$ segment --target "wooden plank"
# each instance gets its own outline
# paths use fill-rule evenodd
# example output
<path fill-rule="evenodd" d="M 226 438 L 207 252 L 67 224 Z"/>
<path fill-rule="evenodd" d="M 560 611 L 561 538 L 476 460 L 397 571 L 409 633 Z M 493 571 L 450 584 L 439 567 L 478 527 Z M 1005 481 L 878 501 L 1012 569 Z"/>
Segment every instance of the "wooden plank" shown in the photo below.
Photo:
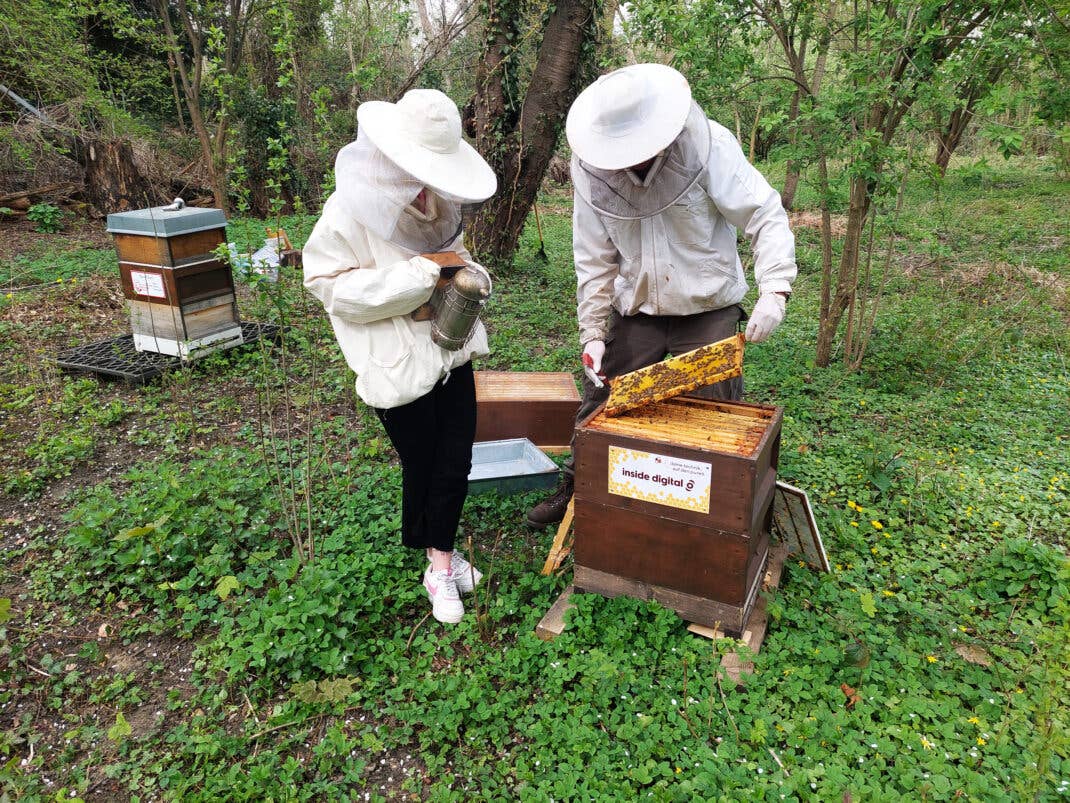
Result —
<path fill-rule="evenodd" d="M 555 537 L 541 573 L 548 576 L 559 568 L 563 559 L 571 550 L 571 541 L 566 549 L 566 539 L 572 527 L 574 515 L 574 498 L 570 498 L 566 510 L 557 530 Z"/>
<path fill-rule="evenodd" d="M 568 445 L 540 445 L 538 447 L 541 451 L 549 456 L 565 455 L 571 452 L 571 447 Z"/>
<path fill-rule="evenodd" d="M 229 300 L 222 304 L 218 304 L 182 315 L 186 329 L 187 339 L 196 340 L 209 336 L 223 330 L 237 328 L 240 332 L 240 323 L 232 295 L 228 294 Z"/>
<path fill-rule="evenodd" d="M 133 262 L 145 265 L 156 265 L 166 267 L 177 267 L 214 258 L 214 251 L 225 239 L 225 228 L 214 228 L 171 237 L 118 233 L 113 235 L 115 245 L 121 261 Z"/>
<path fill-rule="evenodd" d="M 719 625 L 728 633 L 742 633 L 748 612 L 753 604 L 760 585 L 758 575 L 743 605 L 733 605 L 664 587 L 599 571 L 577 563 L 574 568 L 573 584 L 576 590 L 597 593 L 607 597 L 626 596 L 646 600 L 652 600 L 675 611 L 686 621 L 712 626 Z"/>
<path fill-rule="evenodd" d="M 560 635 L 565 627 L 564 617 L 567 611 L 575 607 L 571 600 L 574 590 L 574 586 L 569 586 L 557 599 L 538 624 L 535 631 L 537 636 L 544 641 L 548 641 Z"/>
<path fill-rule="evenodd" d="M 186 336 L 183 318 L 178 308 L 165 303 L 151 303 L 139 300 L 129 299 L 127 303 L 130 313 L 132 334 L 177 341 L 186 340 Z"/>
<path fill-rule="evenodd" d="M 212 296 L 223 292 L 235 290 L 230 266 L 220 260 L 209 260 L 192 265 L 175 269 L 172 273 L 179 304 Z"/>
<path fill-rule="evenodd" d="M 165 238 L 170 252 L 171 265 L 180 266 L 190 262 L 199 261 L 212 255 L 216 248 L 225 241 L 225 228 L 214 228 Z"/>
<path fill-rule="evenodd" d="M 477 400 L 494 401 L 514 400 L 525 401 L 571 401 L 580 402 L 581 398 L 572 375 L 564 372 L 518 372 L 496 371 L 475 371 L 475 380 Z"/>

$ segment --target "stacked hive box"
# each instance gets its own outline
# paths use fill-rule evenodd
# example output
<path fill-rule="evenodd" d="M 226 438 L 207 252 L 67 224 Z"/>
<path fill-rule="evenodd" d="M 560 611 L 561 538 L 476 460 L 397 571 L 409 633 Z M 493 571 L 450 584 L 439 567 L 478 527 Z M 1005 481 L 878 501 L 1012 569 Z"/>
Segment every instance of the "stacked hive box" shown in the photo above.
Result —
<path fill-rule="evenodd" d="M 108 215 L 108 231 L 113 235 L 119 258 L 123 289 L 128 304 L 135 347 L 140 351 L 152 351 L 189 359 L 242 343 L 242 333 L 235 300 L 233 279 L 229 265 L 214 252 L 225 240 L 225 219 L 221 210 L 171 206 Z"/>
<path fill-rule="evenodd" d="M 775 407 L 674 397 L 609 418 L 601 408 L 577 427 L 575 449 L 576 456 L 574 586 L 608 596 L 624 595 L 659 601 L 689 621 L 741 634 L 760 586 L 769 544 L 769 531 L 783 412 Z"/>
<path fill-rule="evenodd" d="M 572 375 L 567 373 L 531 373 L 476 371 L 475 378 L 477 405 L 477 424 L 476 441 L 488 441 L 519 438 L 527 438 L 543 449 L 564 449 L 568 447 L 575 425 L 575 419 L 581 400 Z"/>

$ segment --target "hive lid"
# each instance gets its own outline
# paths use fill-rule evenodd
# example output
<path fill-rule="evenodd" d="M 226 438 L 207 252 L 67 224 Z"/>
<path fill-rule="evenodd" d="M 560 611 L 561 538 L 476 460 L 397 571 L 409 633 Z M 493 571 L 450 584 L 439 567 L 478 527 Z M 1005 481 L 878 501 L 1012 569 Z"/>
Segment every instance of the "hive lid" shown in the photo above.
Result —
<path fill-rule="evenodd" d="M 159 206 L 107 215 L 107 231 L 113 234 L 129 234 L 145 236 L 168 237 L 225 227 L 226 221 L 223 210 L 211 208 L 187 207 L 173 210 L 163 206 Z"/>

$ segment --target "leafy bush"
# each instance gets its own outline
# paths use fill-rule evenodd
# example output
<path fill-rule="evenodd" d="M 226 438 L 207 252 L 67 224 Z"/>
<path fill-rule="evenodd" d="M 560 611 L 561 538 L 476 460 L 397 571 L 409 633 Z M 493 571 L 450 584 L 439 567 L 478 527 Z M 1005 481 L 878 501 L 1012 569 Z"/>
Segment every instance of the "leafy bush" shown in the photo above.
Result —
<path fill-rule="evenodd" d="M 30 206 L 25 218 L 36 224 L 36 230 L 45 233 L 55 233 L 61 230 L 65 213 L 55 205 L 47 203 L 41 203 Z"/>

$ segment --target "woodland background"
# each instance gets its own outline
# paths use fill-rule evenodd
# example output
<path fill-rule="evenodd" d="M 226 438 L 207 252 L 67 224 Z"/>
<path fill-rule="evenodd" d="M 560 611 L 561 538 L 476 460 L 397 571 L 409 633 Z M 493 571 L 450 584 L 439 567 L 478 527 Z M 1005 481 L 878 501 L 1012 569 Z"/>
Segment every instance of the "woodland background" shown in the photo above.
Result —
<path fill-rule="evenodd" d="M 910 0 L 590 3 L 259 0 L 0 0 L 0 800 L 1065 800 L 1070 794 L 1070 561 L 1070 370 L 1067 366 L 1070 273 L 1070 7 L 1067 3 Z M 479 369 L 579 372 L 564 115 L 575 92 L 602 71 L 639 59 L 677 65 L 709 115 L 729 127 L 790 208 L 800 268 L 786 320 L 769 342 L 746 349 L 746 398 L 785 409 L 779 476 L 809 492 L 834 568 L 824 575 L 792 562 L 768 602 L 771 629 L 746 685 L 736 688 L 717 668 L 732 644 L 693 637 L 673 613 L 640 601 L 581 595 L 563 635 L 545 644 L 532 631 L 571 577 L 539 575 L 551 538 L 521 525 L 535 495 L 469 497 L 461 539 L 488 576 L 458 627 L 429 623 L 418 560 L 398 545 L 400 469 L 376 418 L 359 400 L 324 315 L 288 268 L 275 281 L 238 274 L 241 318 L 283 325 L 284 338 L 213 355 L 142 388 L 59 372 L 52 360 L 62 349 L 124 334 L 129 324 L 104 214 L 173 199 L 226 208 L 229 240 L 249 252 L 281 225 L 300 247 L 331 187 L 333 154 L 354 136 L 357 104 L 436 86 L 459 103 L 471 139 L 499 173 L 500 192 L 467 227 L 473 246 L 497 280 L 484 315 L 493 351 Z"/>

